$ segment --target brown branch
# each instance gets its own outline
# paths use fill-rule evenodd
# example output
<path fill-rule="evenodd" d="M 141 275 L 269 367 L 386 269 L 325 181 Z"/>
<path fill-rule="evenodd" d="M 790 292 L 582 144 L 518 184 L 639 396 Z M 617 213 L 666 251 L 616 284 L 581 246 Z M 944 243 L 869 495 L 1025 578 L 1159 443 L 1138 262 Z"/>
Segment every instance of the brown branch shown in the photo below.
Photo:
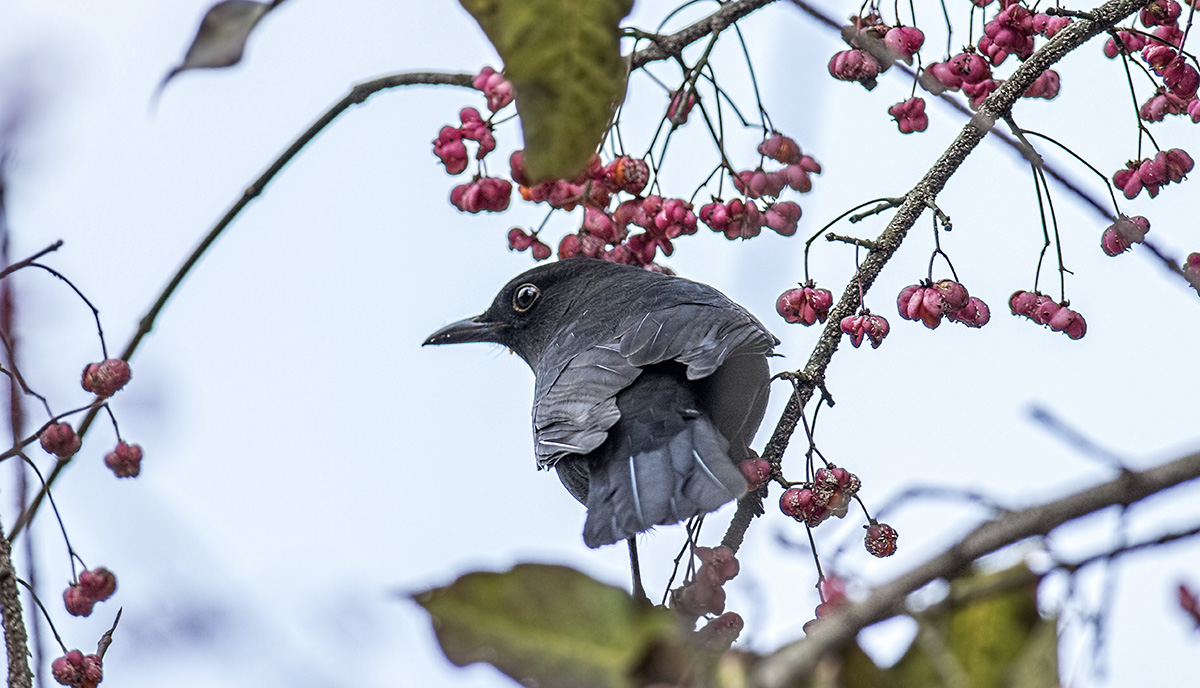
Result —
<path fill-rule="evenodd" d="M 28 661 L 29 652 L 27 633 L 24 621 L 17 583 L 17 577 L 11 558 L 10 540 L 0 537 L 0 613 L 8 661 L 8 688 L 30 688 L 32 684 L 32 676 Z"/>
<path fill-rule="evenodd" d="M 721 32 L 737 21 L 776 0 L 738 0 L 725 4 L 721 9 L 673 34 L 653 37 L 651 46 L 633 53 L 631 57 L 631 68 L 636 69 L 648 63 L 681 56 L 684 48 L 702 38 Z"/>
<path fill-rule="evenodd" d="M 822 620 L 810 636 L 785 646 L 763 660 L 754 668 L 753 685 L 759 688 L 781 688 L 797 684 L 800 678 L 808 675 L 822 658 L 851 642 L 862 628 L 902 612 L 908 595 L 935 580 L 952 577 L 964 571 L 980 557 L 1030 537 L 1047 534 L 1060 525 L 1111 506 L 1128 505 L 1188 481 L 1200 478 L 1200 451 L 1144 471 L 1123 471 L 1115 479 L 1044 504 L 1010 512 L 985 522 L 943 552 L 890 582 L 875 588 L 866 599 L 848 605 L 838 613 Z M 1096 15 L 1104 17 L 1105 5 L 1097 9 Z M 1117 0 L 1123 5 L 1130 0 Z"/>
<path fill-rule="evenodd" d="M 1149 0 L 1110 0 L 1096 9 L 1093 20 L 1079 20 L 1070 24 L 1034 53 L 983 103 L 955 140 L 905 198 L 888 225 L 875 241 L 877 246 L 868 253 L 836 304 L 830 311 L 818 342 L 801 374 L 803 381 L 797 385 L 761 456 L 776 470 L 804 407 L 811 398 L 814 386 L 823 384 L 826 370 L 841 340 L 840 322 L 845 317 L 853 314 L 860 305 L 860 295 L 865 295 L 924 210 L 934 204 L 938 195 L 966 158 L 992 129 L 996 121 L 1009 113 L 1013 105 L 1039 76 L 1064 56 L 1147 4 Z M 762 508 L 760 500 L 747 497 L 740 502 L 731 529 L 750 522 L 743 517 L 743 509 Z M 726 540 L 740 542 L 743 536 L 727 532 Z"/>

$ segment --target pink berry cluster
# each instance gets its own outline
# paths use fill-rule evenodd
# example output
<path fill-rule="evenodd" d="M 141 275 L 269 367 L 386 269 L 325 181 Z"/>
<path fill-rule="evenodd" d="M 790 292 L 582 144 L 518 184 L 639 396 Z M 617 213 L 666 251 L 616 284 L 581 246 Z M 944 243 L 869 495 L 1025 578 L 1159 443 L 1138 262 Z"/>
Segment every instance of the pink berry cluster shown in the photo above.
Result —
<path fill-rule="evenodd" d="M 462 173 L 466 168 L 468 157 L 465 140 L 472 140 L 479 143 L 475 158 L 482 161 L 497 146 L 490 123 L 483 120 L 477 109 L 466 106 L 459 113 L 461 125 L 457 128 L 446 125 L 440 130 L 439 135 L 433 142 L 435 154 L 445 166 L 448 173 L 454 175 Z"/>
<path fill-rule="evenodd" d="M 81 384 L 84 389 L 105 398 L 115 394 L 131 379 L 131 372 L 127 363 L 120 359 L 107 359 L 101 362 L 88 364 L 83 371 Z M 81 446 L 81 439 L 72 426 L 64 422 L 54 422 L 47 425 L 39 434 L 39 442 L 44 450 L 62 459 L 67 459 L 77 453 Z M 105 463 L 119 477 L 134 477 L 139 474 L 142 451 L 140 446 L 127 444 L 123 441 L 119 441 L 116 449 L 105 457 Z"/>
<path fill-rule="evenodd" d="M 978 107 L 1001 83 L 992 78 L 991 66 L 987 58 L 980 55 L 973 46 L 968 45 L 962 52 L 941 63 L 934 62 L 926 68 L 923 85 L 937 96 L 945 91 L 956 91 L 961 89 L 968 98 L 973 107 Z"/>
<path fill-rule="evenodd" d="M 1120 55 L 1128 56 L 1137 53 L 1150 69 L 1162 79 L 1163 85 L 1139 110 L 1140 117 L 1147 121 L 1160 121 L 1167 115 L 1187 115 L 1195 122 L 1200 122 L 1200 102 L 1197 98 L 1197 91 L 1200 86 L 1200 73 L 1193 64 L 1189 64 L 1182 48 L 1186 32 L 1178 25 L 1183 7 L 1175 0 L 1153 0 L 1138 14 L 1142 25 L 1153 33 L 1148 34 L 1133 29 L 1118 31 L 1104 44 L 1104 53 L 1110 60 Z"/>
<path fill-rule="evenodd" d="M 52 674 L 57 682 L 62 685 L 74 688 L 94 688 L 103 680 L 102 661 L 100 656 L 95 654 L 85 655 L 80 650 L 71 650 L 51 664 Z"/>
<path fill-rule="evenodd" d="M 537 203 L 546 203 L 552 207 L 569 211 L 580 205 L 597 208 L 607 208 L 612 194 L 619 190 L 626 190 L 633 194 L 638 193 L 646 185 L 649 175 L 648 165 L 643 161 L 623 156 L 608 165 L 602 165 L 598 156 L 593 156 L 584 171 L 574 178 L 566 180 L 549 180 L 534 184 L 526 171 L 523 151 L 515 151 L 509 158 L 511 177 L 518 183 L 521 196 L 524 200 Z"/>
<path fill-rule="evenodd" d="M 1135 161 L 1129 161 L 1124 168 L 1113 174 L 1113 183 L 1122 190 L 1126 198 L 1134 199 L 1144 187 L 1150 198 L 1156 198 L 1161 187 L 1171 183 L 1179 183 L 1194 166 L 1194 161 L 1187 152 L 1177 148 L 1158 152 L 1154 157 Z"/>
<path fill-rule="evenodd" d="M 647 266 L 653 262 L 659 249 L 666 257 L 674 253 L 672 239 L 697 232 L 696 218 L 691 204 L 681 199 L 664 199 L 660 196 L 653 195 L 645 197 L 637 197 L 620 203 L 611 214 L 599 209 L 589 208 L 585 210 L 584 226 L 575 234 L 567 234 L 559 244 L 558 254 L 564 258 L 580 255 L 599 258 L 620 263 Z M 645 232 L 630 235 L 629 226 L 641 227 Z"/>
<path fill-rule="evenodd" d="M 726 596 L 723 584 L 739 575 L 740 565 L 731 549 L 723 546 L 713 548 L 697 547 L 692 551 L 701 561 L 701 565 L 692 580 L 682 587 L 672 590 L 670 606 L 678 614 L 686 618 L 695 618 L 708 614 L 722 614 L 725 608 Z"/>
<path fill-rule="evenodd" d="M 1190 117 L 1193 123 L 1200 122 L 1200 98 L 1194 98 L 1187 100 L 1180 98 L 1172 93 L 1165 87 L 1159 87 L 1155 94 L 1139 108 L 1139 116 L 1143 121 L 1154 122 L 1162 121 L 1169 115 L 1186 115 Z"/>
<path fill-rule="evenodd" d="M 786 291 L 779 296 L 776 303 L 777 311 L 788 323 L 798 323 L 809 326 L 817 322 L 824 322 L 828 316 L 829 311 L 832 306 L 833 298 L 829 290 L 816 287 L 811 280 L 797 288 Z"/>
<path fill-rule="evenodd" d="M 923 98 L 915 97 L 908 100 L 895 104 L 888 109 L 888 113 L 896 120 L 899 130 L 905 134 L 925 131 L 928 126 L 928 118 L 925 112 L 925 102 Z"/>
<path fill-rule="evenodd" d="M 470 139 L 479 143 L 475 158 L 482 161 L 496 146 L 491 123 L 482 119 L 480 113 L 474 108 L 467 107 L 460 111 L 461 126 L 457 127 L 444 126 L 433 143 L 435 155 L 440 159 L 449 174 L 456 175 L 466 170 L 468 153 L 464 141 Z M 507 209 L 512 189 L 511 183 L 502 179 L 477 175 L 470 182 L 454 187 L 451 192 L 450 202 L 464 212 L 478 213 L 483 211 L 498 212 Z"/>
<path fill-rule="evenodd" d="M 865 309 L 860 314 L 843 318 L 840 324 L 842 331 L 850 337 L 852 345 L 857 349 L 861 344 L 865 336 L 871 343 L 872 348 L 878 348 L 889 331 L 890 327 L 886 319 L 881 316 L 872 314 Z"/>
<path fill-rule="evenodd" d="M 892 27 L 884 24 L 878 14 L 872 13 L 852 18 L 852 25 L 843 29 L 843 37 L 851 45 L 851 49 L 836 53 L 831 59 L 828 66 L 829 73 L 835 79 L 860 83 L 869 90 L 875 88 L 877 75 L 888 70 L 897 59 L 911 65 L 913 57 L 920 49 L 924 41 L 924 34 L 915 27 L 898 26 Z"/>
<path fill-rule="evenodd" d="M 986 303 L 975 297 L 971 297 L 963 285 L 953 280 L 945 279 L 932 283 L 924 282 L 906 287 L 901 292 L 897 300 L 900 316 L 905 319 L 922 321 L 929 329 L 935 329 L 943 318 L 975 328 L 982 327 L 990 320 L 990 311 Z"/>
<path fill-rule="evenodd" d="M 1150 224 L 1147 218 L 1141 216 L 1129 217 L 1122 215 L 1102 233 L 1101 244 L 1103 251 L 1109 256 L 1117 256 L 1130 248 L 1133 243 L 1142 243 L 1150 228 Z"/>
<path fill-rule="evenodd" d="M 1086 322 L 1082 315 L 1063 304 L 1056 302 L 1050 297 L 1039 292 L 1017 291 L 1010 298 L 1009 303 L 1012 314 L 1027 317 L 1039 324 L 1049 326 L 1052 330 L 1064 332 L 1072 339 L 1081 339 L 1086 333 Z"/>
<path fill-rule="evenodd" d="M 761 167 L 736 173 L 733 178 L 733 182 L 738 191 L 750 198 L 777 197 L 786 188 L 791 188 L 801 193 L 808 193 L 812 187 L 811 174 L 820 174 L 821 165 L 813 158 L 803 154 L 799 146 L 789 137 L 778 134 L 774 134 L 760 143 L 757 149 L 760 154 L 785 165 L 782 169 L 768 172 Z"/>
<path fill-rule="evenodd" d="M 115 591 L 117 583 L 114 575 L 108 570 L 102 567 L 81 573 L 77 582 L 71 585 L 65 590 L 63 595 L 65 608 L 71 615 L 87 617 L 91 612 L 95 603 L 108 599 Z"/>
<path fill-rule="evenodd" d="M 483 92 L 486 98 L 488 109 L 493 113 L 499 111 L 513 101 L 514 93 L 512 85 L 501 73 L 497 72 L 490 67 L 485 66 L 478 75 L 473 78 L 473 87 Z"/>
<path fill-rule="evenodd" d="M 783 513 L 811 527 L 816 527 L 831 516 L 842 518 L 847 514 L 850 503 L 861 487 L 861 482 L 857 476 L 833 465 L 817 470 L 810 486 L 788 488 L 780 497 L 780 508 Z"/>

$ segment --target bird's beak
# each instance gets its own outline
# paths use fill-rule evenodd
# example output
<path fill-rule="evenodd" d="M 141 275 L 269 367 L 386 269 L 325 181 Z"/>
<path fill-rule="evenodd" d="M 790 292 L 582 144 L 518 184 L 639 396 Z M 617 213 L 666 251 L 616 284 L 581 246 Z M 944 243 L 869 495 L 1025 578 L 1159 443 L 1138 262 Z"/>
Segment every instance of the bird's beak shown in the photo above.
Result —
<path fill-rule="evenodd" d="M 500 343 L 498 337 L 503 327 L 503 323 L 483 321 L 481 315 L 452 323 L 436 331 L 424 341 L 423 345 L 434 345 L 475 342 L 487 342 Z"/>

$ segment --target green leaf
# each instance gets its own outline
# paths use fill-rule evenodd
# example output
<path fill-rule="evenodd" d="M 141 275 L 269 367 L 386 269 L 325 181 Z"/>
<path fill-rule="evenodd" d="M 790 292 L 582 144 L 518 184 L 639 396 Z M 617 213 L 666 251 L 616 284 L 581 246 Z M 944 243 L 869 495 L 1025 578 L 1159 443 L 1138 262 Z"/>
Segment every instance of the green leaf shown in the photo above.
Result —
<path fill-rule="evenodd" d="M 615 107 L 624 96 L 627 67 L 620 53 L 618 23 L 632 8 L 633 0 L 459 0 L 463 7 L 475 17 L 505 63 L 505 77 L 514 85 L 516 105 L 524 132 L 526 169 L 532 179 L 571 178 L 581 172 L 602 141 Z"/>
<path fill-rule="evenodd" d="M 160 90 L 175 76 L 181 72 L 192 69 L 228 67 L 237 64 L 242 58 L 245 44 L 250 34 L 265 14 L 279 4 L 281 0 L 269 3 L 244 0 L 226 0 L 215 4 L 207 11 L 181 64 L 171 70 L 160 85 Z"/>
<path fill-rule="evenodd" d="M 669 611 L 639 604 L 625 591 L 596 581 L 572 568 L 522 563 L 505 573 L 477 572 L 464 575 L 451 584 L 414 595 L 414 599 L 430 613 L 439 643 L 449 660 L 459 666 L 485 661 L 521 683 L 547 688 L 628 688 L 631 675 L 640 668 L 652 651 L 677 633 L 677 625 Z"/>
<path fill-rule="evenodd" d="M 1058 685 L 1056 621 L 1042 617 L 1037 610 L 1037 579 L 1025 566 L 1018 566 L 1004 571 L 972 575 L 952 581 L 948 600 L 920 614 L 918 636 L 900 661 L 888 669 L 879 669 L 857 645 L 846 650 L 842 662 L 842 684 L 859 688 L 949 688 L 966 685 L 975 688 L 1050 688 Z"/>

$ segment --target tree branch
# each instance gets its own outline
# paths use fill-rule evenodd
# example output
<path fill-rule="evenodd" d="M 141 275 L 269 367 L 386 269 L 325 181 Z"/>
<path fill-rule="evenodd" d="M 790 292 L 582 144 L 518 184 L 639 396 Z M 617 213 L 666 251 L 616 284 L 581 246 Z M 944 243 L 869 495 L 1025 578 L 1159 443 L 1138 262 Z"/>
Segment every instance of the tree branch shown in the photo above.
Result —
<path fill-rule="evenodd" d="M 933 204 L 946 183 L 992 128 L 996 121 L 1009 113 L 1013 105 L 1040 75 L 1067 54 L 1148 4 L 1148 0 L 1110 0 L 1096 9 L 1091 20 L 1080 19 L 1070 24 L 1028 58 L 981 106 L 956 139 L 908 194 L 888 225 L 875 241 L 876 245 L 867 255 L 836 305 L 830 310 L 823 331 L 761 456 L 777 469 L 805 405 L 811 398 L 814 386 L 823 384 L 825 373 L 842 337 L 840 323 L 843 318 L 853 314 L 860 305 L 860 294 L 865 295 L 924 210 Z M 730 530 L 750 522 L 743 512 L 762 508 L 761 498 L 750 496 L 740 501 Z M 743 534 L 727 532 L 726 540 L 740 543 Z"/>
<path fill-rule="evenodd" d="M 823 620 L 809 637 L 785 646 L 762 660 L 754 670 L 753 685 L 759 688 L 782 688 L 795 684 L 814 669 L 821 658 L 851 642 L 862 628 L 902 612 L 907 596 L 932 581 L 961 573 L 980 557 L 1030 537 L 1047 534 L 1062 524 L 1111 506 L 1128 505 L 1162 491 L 1200 477 L 1200 451 L 1144 471 L 1122 471 L 1115 479 L 1044 504 L 1010 512 L 985 522 L 940 554 L 890 582 L 875 588 L 866 599 L 849 605 Z"/>
<path fill-rule="evenodd" d="M 29 688 L 32 684 L 32 676 L 28 662 L 29 651 L 27 634 L 20 603 L 16 572 L 11 559 L 11 548 L 9 539 L 0 538 L 0 613 L 8 661 L 8 688 Z"/>

